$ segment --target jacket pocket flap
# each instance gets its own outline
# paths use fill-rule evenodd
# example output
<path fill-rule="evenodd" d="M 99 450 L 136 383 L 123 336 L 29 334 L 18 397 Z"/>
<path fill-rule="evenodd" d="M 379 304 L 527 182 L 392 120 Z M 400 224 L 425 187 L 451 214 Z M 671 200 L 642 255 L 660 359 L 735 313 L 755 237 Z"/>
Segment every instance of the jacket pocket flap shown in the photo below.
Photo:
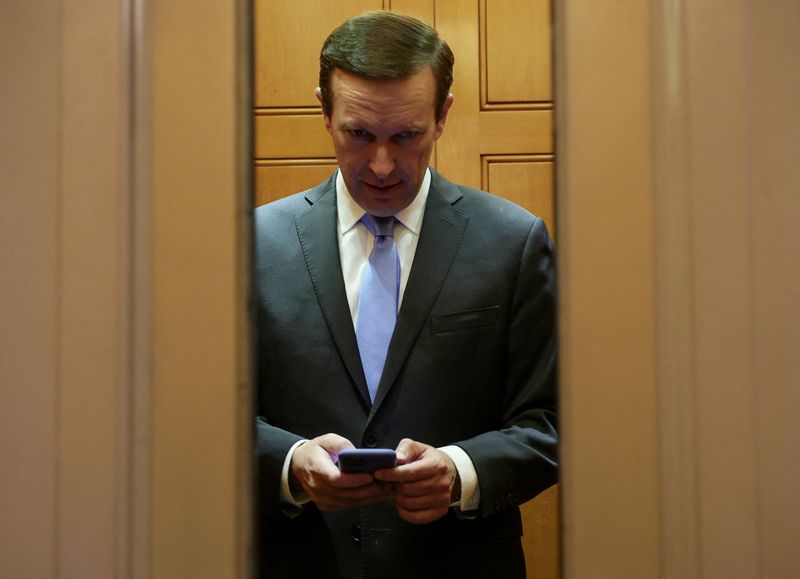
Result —
<path fill-rule="evenodd" d="M 431 325 L 431 332 L 436 334 L 493 325 L 497 322 L 500 306 L 489 307 L 465 311 L 439 315 L 432 318 Z"/>

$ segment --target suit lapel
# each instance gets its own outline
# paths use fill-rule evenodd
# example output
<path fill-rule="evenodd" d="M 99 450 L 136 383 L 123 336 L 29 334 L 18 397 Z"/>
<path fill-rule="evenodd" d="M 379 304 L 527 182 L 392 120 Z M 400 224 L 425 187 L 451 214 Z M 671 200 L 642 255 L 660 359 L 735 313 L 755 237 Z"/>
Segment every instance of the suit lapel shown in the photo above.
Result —
<path fill-rule="evenodd" d="M 463 196 L 458 188 L 432 170 L 432 181 L 426 205 L 422 228 L 412 267 L 382 376 L 371 413 L 373 415 L 396 379 L 429 315 L 456 255 L 469 220 L 467 216 L 455 209 L 452 205 Z"/>
<path fill-rule="evenodd" d="M 335 186 L 335 177 L 306 193 L 306 198 L 312 205 L 309 209 L 296 217 L 295 222 L 299 239 L 319 305 L 334 342 L 346 367 L 362 398 L 368 407 L 370 403 L 368 391 L 362 368 L 341 269 L 337 233 L 337 220 Z"/>

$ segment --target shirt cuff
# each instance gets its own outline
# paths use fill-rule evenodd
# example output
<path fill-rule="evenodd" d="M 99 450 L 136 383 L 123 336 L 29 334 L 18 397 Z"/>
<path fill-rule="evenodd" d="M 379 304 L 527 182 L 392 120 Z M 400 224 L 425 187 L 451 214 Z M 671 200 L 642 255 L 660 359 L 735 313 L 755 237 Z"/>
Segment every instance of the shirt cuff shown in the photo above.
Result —
<path fill-rule="evenodd" d="M 454 445 L 450 445 L 438 449 L 447 454 L 453 461 L 459 474 L 461 487 L 461 497 L 460 502 L 453 504 L 462 511 L 472 511 L 477 510 L 480 504 L 480 492 L 476 470 L 468 454 L 460 447 Z"/>
<path fill-rule="evenodd" d="M 291 492 L 289 484 L 289 470 L 292 457 L 296 448 L 307 441 L 305 440 L 300 440 L 293 445 L 289 450 L 284 461 L 281 476 L 280 501 L 296 507 L 300 507 L 310 501 L 310 497 L 303 491 L 299 492 L 296 497 Z"/>

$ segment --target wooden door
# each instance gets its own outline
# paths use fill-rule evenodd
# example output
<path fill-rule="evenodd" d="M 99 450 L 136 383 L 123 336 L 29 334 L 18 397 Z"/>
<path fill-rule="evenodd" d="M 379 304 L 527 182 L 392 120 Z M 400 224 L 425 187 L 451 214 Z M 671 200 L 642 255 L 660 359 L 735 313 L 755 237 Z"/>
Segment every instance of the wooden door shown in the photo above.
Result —
<path fill-rule="evenodd" d="M 436 166 L 440 172 L 458 182 L 483 189 L 510 199 L 543 218 L 554 234 L 551 42 L 550 6 L 547 0 L 464 1 L 460 0 L 438 0 L 435 4 L 435 25 L 451 47 L 456 57 L 453 91 L 455 99 L 444 135 L 437 143 Z"/>
<path fill-rule="evenodd" d="M 255 88 L 254 102 L 256 206 L 299 191 L 324 181 L 336 167 L 334 152 L 313 92 L 317 84 L 319 50 L 328 33 L 349 16 L 369 10 L 390 10 L 414 15 L 436 26 L 455 53 L 454 105 L 449 114 L 447 127 L 435 149 L 431 164 L 451 180 L 506 197 L 543 218 L 554 235 L 554 226 L 551 40 L 550 2 L 546 0 L 352 0 L 329 2 L 314 0 L 254 0 Z M 552 579 L 559 576 L 558 490 L 557 485 L 523 506 L 524 544 L 529 578 Z"/>

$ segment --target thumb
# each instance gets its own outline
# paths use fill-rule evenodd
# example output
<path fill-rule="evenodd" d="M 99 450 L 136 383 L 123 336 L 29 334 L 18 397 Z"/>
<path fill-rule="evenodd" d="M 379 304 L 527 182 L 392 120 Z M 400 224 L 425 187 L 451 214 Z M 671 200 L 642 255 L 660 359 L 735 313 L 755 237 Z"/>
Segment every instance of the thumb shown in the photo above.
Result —
<path fill-rule="evenodd" d="M 316 438 L 314 441 L 321 447 L 329 453 L 334 460 L 340 451 L 346 449 L 351 449 L 355 448 L 352 442 L 341 436 L 333 433 L 329 433 Z"/>
<path fill-rule="evenodd" d="M 426 446 L 416 441 L 406 438 L 401 440 L 396 449 L 397 465 L 409 463 L 417 460 L 424 451 Z"/>

